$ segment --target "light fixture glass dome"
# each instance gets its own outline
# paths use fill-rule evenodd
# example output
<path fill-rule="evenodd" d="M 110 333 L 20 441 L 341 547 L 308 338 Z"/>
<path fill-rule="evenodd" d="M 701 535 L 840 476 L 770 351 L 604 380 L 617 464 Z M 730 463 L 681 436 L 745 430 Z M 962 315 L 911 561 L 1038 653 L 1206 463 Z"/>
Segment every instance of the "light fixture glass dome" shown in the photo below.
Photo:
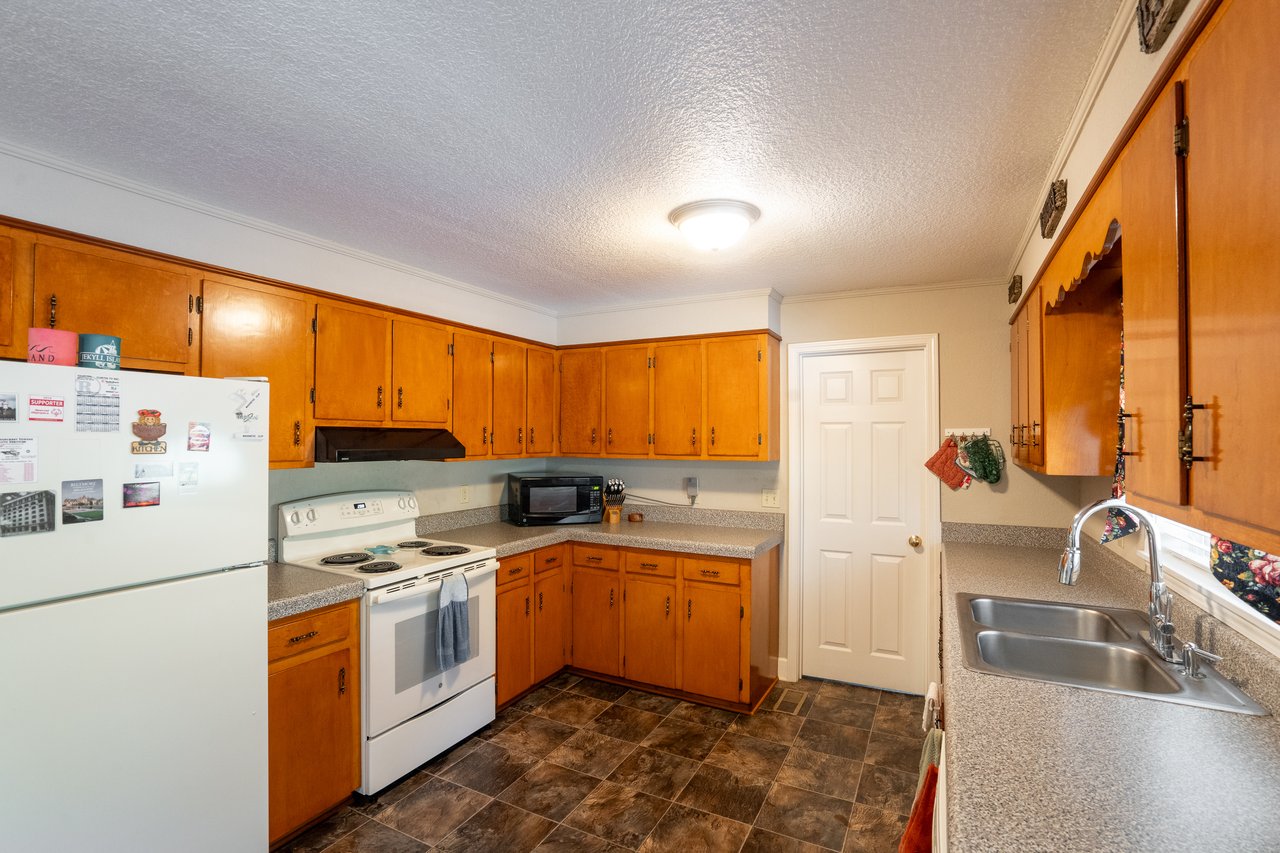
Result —
<path fill-rule="evenodd" d="M 724 199 L 714 199 L 693 202 L 678 207 L 670 213 L 669 219 L 695 248 L 714 251 L 727 248 L 739 242 L 745 235 L 751 224 L 760 217 L 760 209 L 743 201 Z"/>

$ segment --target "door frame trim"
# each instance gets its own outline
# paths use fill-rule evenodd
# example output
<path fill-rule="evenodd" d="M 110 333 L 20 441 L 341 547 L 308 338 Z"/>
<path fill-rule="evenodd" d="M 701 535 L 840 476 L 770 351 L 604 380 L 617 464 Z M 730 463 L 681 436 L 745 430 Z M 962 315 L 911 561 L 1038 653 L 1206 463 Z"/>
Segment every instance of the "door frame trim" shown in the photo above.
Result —
<path fill-rule="evenodd" d="M 925 358 L 926 446 L 920 449 L 920 464 L 933 452 L 932 443 L 940 434 L 938 334 L 925 334 L 788 344 L 787 349 L 788 395 L 788 508 L 786 520 L 787 657 L 778 659 L 779 677 L 784 680 L 799 680 L 802 672 L 802 621 L 804 617 L 802 592 L 803 526 L 800 522 L 804 512 L 802 478 L 803 425 L 802 416 L 802 382 L 804 362 L 808 358 L 838 355 L 913 350 L 923 352 Z M 940 679 L 940 663 L 938 653 L 941 609 L 941 483 L 930 477 L 923 491 L 923 522 L 928 585 L 926 592 L 928 602 L 926 647 L 928 651 L 921 688 Z"/>

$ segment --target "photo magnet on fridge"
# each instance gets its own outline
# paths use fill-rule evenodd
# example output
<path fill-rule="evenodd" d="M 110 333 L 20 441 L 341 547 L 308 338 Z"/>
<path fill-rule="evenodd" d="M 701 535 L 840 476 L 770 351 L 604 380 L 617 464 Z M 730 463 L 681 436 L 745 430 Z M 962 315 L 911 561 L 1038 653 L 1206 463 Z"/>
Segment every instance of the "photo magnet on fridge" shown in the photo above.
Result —
<path fill-rule="evenodd" d="M 211 428 L 209 423 L 189 421 L 187 450 L 195 452 L 208 452 L 211 438 Z"/>
<path fill-rule="evenodd" d="M 12 492 L 0 494 L 0 538 L 53 531 L 55 526 L 55 509 L 56 495 L 51 491 L 40 491 Z"/>
<path fill-rule="evenodd" d="M 161 411 L 154 409 L 143 409 L 138 411 L 138 420 L 132 424 L 132 433 L 142 440 L 131 443 L 131 453 L 136 455 L 155 454 L 163 454 L 167 452 L 167 442 L 157 440 L 167 432 L 167 425 L 161 421 Z"/>
<path fill-rule="evenodd" d="M 6 392 L 0 391 L 0 422 L 16 422 L 17 408 L 17 395 L 13 392 Z"/>
<path fill-rule="evenodd" d="M 100 521 L 104 518 L 103 483 L 101 479 L 62 481 L 62 521 L 63 525 Z"/>
<path fill-rule="evenodd" d="M 123 508 L 130 508 L 154 506 L 160 505 L 160 482 L 134 482 L 123 484 Z"/>

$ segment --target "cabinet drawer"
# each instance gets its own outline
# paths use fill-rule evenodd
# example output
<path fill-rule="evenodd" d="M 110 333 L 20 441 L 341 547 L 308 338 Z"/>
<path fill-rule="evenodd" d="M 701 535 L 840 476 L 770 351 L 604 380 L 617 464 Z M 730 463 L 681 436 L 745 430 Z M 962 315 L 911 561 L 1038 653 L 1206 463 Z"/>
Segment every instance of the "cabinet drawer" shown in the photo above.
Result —
<path fill-rule="evenodd" d="M 737 585 L 739 581 L 740 571 L 740 563 L 736 562 L 705 559 L 691 559 L 687 558 L 682 561 L 683 568 L 682 575 L 686 580 L 696 580 Z"/>
<path fill-rule="evenodd" d="M 345 640 L 354 633 L 356 614 L 354 602 L 317 611 L 268 628 L 268 663 L 305 651 L 334 642 Z"/>
<path fill-rule="evenodd" d="M 625 568 L 628 573 L 668 577 L 674 577 L 676 573 L 676 566 L 677 558 L 674 554 L 662 553 L 633 553 L 627 552 L 625 556 Z"/>
<path fill-rule="evenodd" d="M 501 587 L 507 584 L 527 579 L 532 573 L 532 567 L 533 553 L 522 553 L 500 560 L 497 578 L 497 586 Z"/>
<path fill-rule="evenodd" d="M 539 573 L 550 570 L 560 568 L 564 565 L 565 545 L 557 545 L 547 548 L 539 549 L 533 553 L 533 557 L 535 572 Z"/>
<path fill-rule="evenodd" d="M 616 549 L 605 546 L 594 546 L 574 543 L 573 548 L 573 563 L 577 566 L 596 568 L 618 569 L 619 564 L 619 553 Z"/>

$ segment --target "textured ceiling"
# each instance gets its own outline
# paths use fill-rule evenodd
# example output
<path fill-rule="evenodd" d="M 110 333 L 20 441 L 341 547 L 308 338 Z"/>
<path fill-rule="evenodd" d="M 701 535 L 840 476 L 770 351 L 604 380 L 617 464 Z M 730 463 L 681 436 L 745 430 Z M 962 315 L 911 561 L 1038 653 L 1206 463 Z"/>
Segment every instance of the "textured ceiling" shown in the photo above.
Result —
<path fill-rule="evenodd" d="M 1005 276 L 1117 6 L 1116 0 L 906 0 L 890 3 L 867 0 L 595 0 L 427 2 L 404 0 L 278 0 L 256 3 L 201 0 L 4 0 L 0 13 L 0 139 L 561 311 L 769 286 L 786 295 Z M 723 253 L 697 253 L 685 245 L 666 215 L 681 202 L 723 196 L 746 199 L 764 211 L 744 243 Z"/>

